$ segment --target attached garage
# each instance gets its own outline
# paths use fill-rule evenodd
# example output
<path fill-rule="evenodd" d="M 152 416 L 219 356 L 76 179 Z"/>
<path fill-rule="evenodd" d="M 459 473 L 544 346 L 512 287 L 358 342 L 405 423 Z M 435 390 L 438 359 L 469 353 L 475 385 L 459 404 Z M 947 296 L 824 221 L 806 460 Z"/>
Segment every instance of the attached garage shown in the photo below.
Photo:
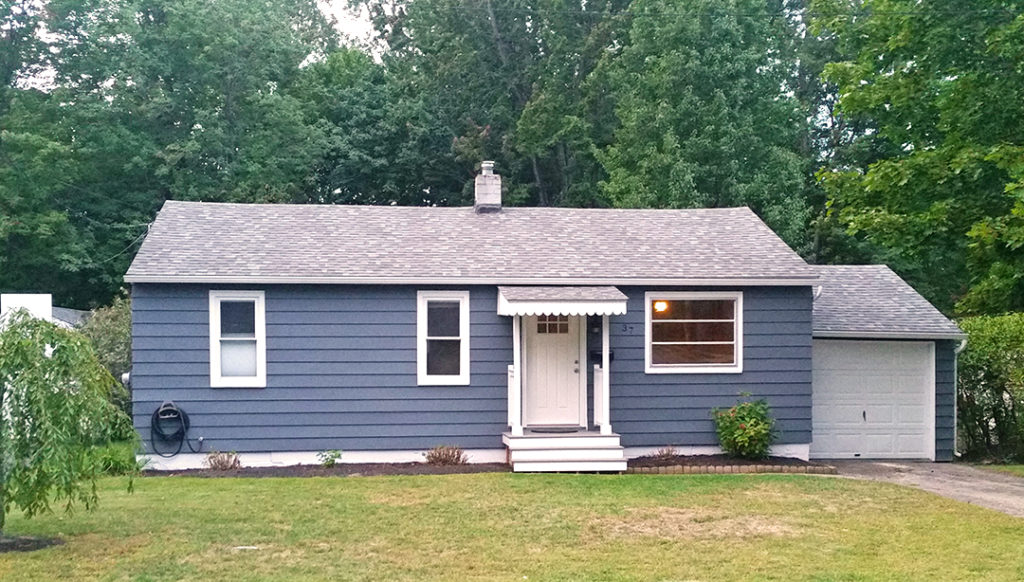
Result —
<path fill-rule="evenodd" d="M 913 459 L 952 460 L 955 447 L 955 359 L 965 337 L 961 330 L 885 266 L 819 266 L 820 286 L 814 302 L 814 335 L 812 354 L 812 441 L 809 454 L 814 458 Z"/>
<path fill-rule="evenodd" d="M 934 342 L 849 340 L 815 339 L 813 345 L 813 368 L 812 431 L 811 456 L 819 458 L 902 458 L 935 459 L 935 381 Z"/>

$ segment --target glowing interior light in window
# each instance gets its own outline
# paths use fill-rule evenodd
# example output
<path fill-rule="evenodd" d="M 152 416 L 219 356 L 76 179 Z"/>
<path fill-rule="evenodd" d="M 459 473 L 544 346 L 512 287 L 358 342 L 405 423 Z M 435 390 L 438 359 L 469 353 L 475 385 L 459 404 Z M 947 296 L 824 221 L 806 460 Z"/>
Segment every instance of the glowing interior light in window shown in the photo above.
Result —
<path fill-rule="evenodd" d="M 655 312 L 663 312 L 667 311 L 668 307 L 667 301 L 655 301 L 653 305 Z"/>

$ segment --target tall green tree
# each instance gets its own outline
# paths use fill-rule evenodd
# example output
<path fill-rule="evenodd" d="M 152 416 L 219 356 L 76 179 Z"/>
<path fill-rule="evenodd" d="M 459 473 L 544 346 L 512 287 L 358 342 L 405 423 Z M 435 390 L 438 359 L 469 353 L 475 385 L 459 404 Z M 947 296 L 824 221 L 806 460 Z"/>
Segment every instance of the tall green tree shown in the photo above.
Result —
<path fill-rule="evenodd" d="M 830 166 L 822 175 L 833 207 L 850 232 L 882 249 L 884 258 L 942 309 L 973 313 L 1024 309 L 1024 205 L 1021 200 L 1024 157 L 1024 71 L 1021 67 L 1024 42 L 1024 2 L 997 0 L 981 0 L 967 4 L 950 0 L 921 3 L 908 0 L 819 0 L 813 3 L 816 29 L 835 36 L 847 58 L 827 65 L 826 78 L 838 86 L 840 114 L 870 119 L 875 131 L 857 134 L 857 142 L 884 143 L 881 159 L 867 161 L 843 160 Z"/>
<path fill-rule="evenodd" d="M 601 150 L 600 159 L 608 175 L 601 188 L 618 206 L 687 208 L 750 205 L 791 245 L 804 245 L 809 211 L 805 196 L 807 170 L 798 150 L 805 128 L 798 103 L 787 91 L 793 76 L 790 36 L 794 34 L 781 2 L 756 2 L 752 0 L 641 0 L 631 4 L 629 36 L 621 50 L 607 55 L 609 90 L 616 99 L 615 111 L 618 123 L 613 143 Z"/>
<path fill-rule="evenodd" d="M 307 104 L 288 92 L 306 64 L 322 59 L 338 45 L 336 35 L 314 0 L 271 2 L 180 0 L 50 0 L 38 18 L 45 27 L 50 51 L 23 51 L 14 77 L 21 78 L 41 67 L 53 74 L 52 84 L 42 90 L 14 86 L 7 113 L 0 116 L 4 142 L 0 142 L 0 254 L 0 287 L 50 291 L 61 304 L 88 308 L 109 302 L 159 205 L 168 198 L 211 201 L 307 201 L 316 168 L 328 149 L 328 128 L 307 114 Z"/>
<path fill-rule="evenodd" d="M 377 48 L 396 88 L 394 107 L 405 116 L 407 126 L 415 129 L 423 166 L 420 175 L 433 203 L 463 203 L 469 201 L 475 164 L 481 159 L 494 158 L 503 176 L 507 198 L 516 203 L 544 205 L 598 205 L 594 186 L 602 171 L 593 156 L 591 138 L 595 108 L 589 106 L 586 81 L 610 42 L 616 16 L 629 4 L 622 0 L 583 1 L 579 0 L 406 0 L 402 1 L 356 0 L 352 4 L 369 9 L 377 29 Z"/>

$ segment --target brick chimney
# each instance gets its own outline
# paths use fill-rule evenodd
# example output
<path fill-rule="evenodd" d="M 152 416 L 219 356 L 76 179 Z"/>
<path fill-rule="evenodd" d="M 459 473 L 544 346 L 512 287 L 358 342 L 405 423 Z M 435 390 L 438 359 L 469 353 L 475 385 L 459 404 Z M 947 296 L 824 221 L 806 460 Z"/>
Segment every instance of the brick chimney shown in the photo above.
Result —
<path fill-rule="evenodd" d="M 494 161 L 481 161 L 481 173 L 475 177 L 475 198 L 474 209 L 476 213 L 488 213 L 499 212 L 502 206 L 501 197 L 501 176 L 494 173 Z"/>

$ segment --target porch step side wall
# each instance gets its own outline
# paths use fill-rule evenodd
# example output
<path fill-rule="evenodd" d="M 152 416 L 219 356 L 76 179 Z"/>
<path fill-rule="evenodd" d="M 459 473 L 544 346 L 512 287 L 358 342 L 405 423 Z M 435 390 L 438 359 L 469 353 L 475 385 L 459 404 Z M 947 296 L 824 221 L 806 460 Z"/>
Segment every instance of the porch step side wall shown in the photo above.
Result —
<path fill-rule="evenodd" d="M 743 391 L 767 399 L 777 423 L 779 434 L 778 444 L 806 444 L 811 442 L 811 403 L 812 289 L 808 287 L 762 287 L 744 288 L 744 372 L 737 374 L 645 374 L 644 369 L 644 295 L 646 291 L 737 290 L 733 288 L 660 288 L 619 286 L 629 298 L 628 313 L 611 318 L 610 342 L 614 358 L 611 364 L 611 424 L 625 447 L 712 446 L 719 444 L 709 412 L 716 407 L 730 407 Z M 599 345 L 591 333 L 590 346 Z"/>
<path fill-rule="evenodd" d="M 470 290 L 471 328 L 471 386 L 416 386 L 416 292 L 422 287 L 320 286 L 224 286 L 135 284 L 133 288 L 133 365 L 132 374 L 134 423 L 149 450 L 150 415 L 164 400 L 173 400 L 191 416 L 191 438 L 205 437 L 204 450 L 251 452 L 317 451 L 321 450 L 366 451 L 423 450 L 443 443 L 470 449 L 502 449 L 501 435 L 507 428 L 507 367 L 512 361 L 511 318 L 496 315 L 496 288 L 481 286 L 457 287 Z M 264 388 L 209 388 L 208 293 L 210 289 L 265 289 L 266 297 L 268 386 Z"/>

